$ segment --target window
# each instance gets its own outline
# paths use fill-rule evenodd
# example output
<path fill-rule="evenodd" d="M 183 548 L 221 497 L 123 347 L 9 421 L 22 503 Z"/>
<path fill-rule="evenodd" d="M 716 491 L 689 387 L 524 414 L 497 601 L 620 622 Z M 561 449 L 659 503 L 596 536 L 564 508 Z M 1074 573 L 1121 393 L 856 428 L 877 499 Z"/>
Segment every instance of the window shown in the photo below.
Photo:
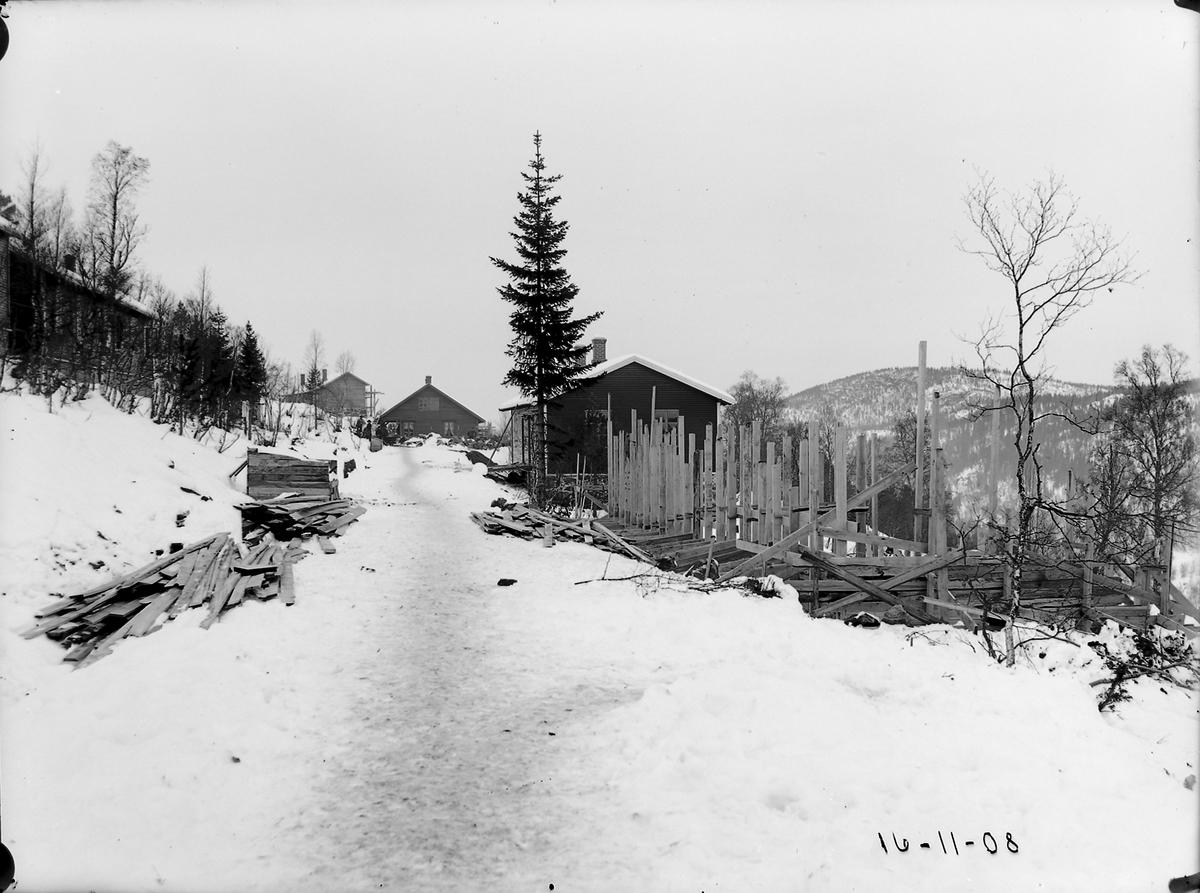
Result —
<path fill-rule="evenodd" d="M 439 410 L 439 397 L 420 397 L 418 400 L 418 411 L 424 412 L 428 411 L 435 412 Z"/>
<path fill-rule="evenodd" d="M 664 430 L 676 430 L 678 427 L 678 422 L 680 414 L 678 410 L 655 410 L 655 419 L 664 423 Z"/>
<path fill-rule="evenodd" d="M 454 436 L 455 432 L 455 423 L 452 421 L 444 421 L 444 436 L 449 437 Z"/>
<path fill-rule="evenodd" d="M 403 437 L 412 437 L 414 434 L 414 421 L 404 421 L 402 424 Z"/>
<path fill-rule="evenodd" d="M 396 431 L 396 422 L 392 421 L 388 421 L 384 423 L 384 430 L 388 436 L 393 436 Z"/>

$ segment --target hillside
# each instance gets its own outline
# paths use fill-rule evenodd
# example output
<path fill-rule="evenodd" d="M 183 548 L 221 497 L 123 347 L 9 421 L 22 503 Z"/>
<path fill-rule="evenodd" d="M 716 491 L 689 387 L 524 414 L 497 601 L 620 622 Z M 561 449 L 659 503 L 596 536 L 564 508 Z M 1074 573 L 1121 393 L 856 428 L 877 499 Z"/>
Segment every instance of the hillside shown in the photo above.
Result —
<path fill-rule="evenodd" d="M 926 399 L 929 406 L 935 391 L 939 393 L 941 443 L 952 480 L 955 506 L 965 519 L 985 497 L 989 476 L 991 418 L 977 418 L 976 406 L 990 405 L 992 394 L 955 366 L 926 369 Z M 894 422 L 916 406 L 917 367 L 894 367 L 853 375 L 806 389 L 787 398 L 786 407 L 800 418 L 829 414 L 856 431 L 877 432 L 883 439 L 889 436 Z M 1047 418 L 1039 424 L 1039 437 L 1043 445 L 1039 453 L 1048 486 L 1064 494 L 1069 483 L 1086 477 L 1091 438 L 1062 418 Z M 1074 413 L 1083 419 L 1093 415 L 1120 391 L 1113 386 L 1047 380 L 1038 403 L 1038 410 Z M 1007 498 L 1016 467 L 1012 420 L 1002 415 L 1000 426 L 999 487 L 1001 503 Z"/>
<path fill-rule="evenodd" d="M 893 367 L 855 374 L 805 389 L 789 396 L 785 401 L 786 407 L 802 419 L 820 414 L 827 406 L 842 423 L 856 430 L 888 433 L 896 419 L 916 406 L 918 367 L 908 367 Z M 931 400 L 934 391 L 939 392 L 942 415 L 947 422 L 968 418 L 972 413 L 971 405 L 990 404 L 992 396 L 988 390 L 957 367 L 926 368 L 926 400 Z M 1116 393 L 1118 389 L 1112 386 L 1077 383 L 1049 379 L 1042 390 L 1047 402 L 1072 402 L 1080 406 L 1093 405 Z"/>

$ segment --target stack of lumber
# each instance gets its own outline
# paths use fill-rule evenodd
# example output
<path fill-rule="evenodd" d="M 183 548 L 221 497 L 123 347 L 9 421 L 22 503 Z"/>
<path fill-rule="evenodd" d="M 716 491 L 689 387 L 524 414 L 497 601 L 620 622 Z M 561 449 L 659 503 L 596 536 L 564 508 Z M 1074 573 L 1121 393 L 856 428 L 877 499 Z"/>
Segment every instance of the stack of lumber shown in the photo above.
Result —
<path fill-rule="evenodd" d="M 63 660 L 83 666 L 109 654 L 114 643 L 127 636 L 143 636 L 154 632 L 185 609 L 207 606 L 208 615 L 200 626 L 207 628 L 229 610 L 249 598 L 267 600 L 279 596 L 287 606 L 295 603 L 291 564 L 308 553 L 299 544 L 285 545 L 270 537 L 251 549 L 240 545 L 224 532 L 187 546 L 123 576 L 86 591 L 59 599 L 35 613 L 36 622 L 21 634 L 28 639 L 44 634 L 69 649 Z"/>
<path fill-rule="evenodd" d="M 617 552 L 651 564 L 657 563 L 654 557 L 611 531 L 597 520 L 572 520 L 541 512 L 528 506 L 513 505 L 492 511 L 471 513 L 471 519 L 486 532 L 492 534 L 503 534 L 542 539 L 548 538 L 579 541 L 610 551 Z"/>
<path fill-rule="evenodd" d="M 518 486 L 523 486 L 526 480 L 529 466 L 521 464 L 491 464 L 485 475 L 488 478 L 503 484 Z"/>
<path fill-rule="evenodd" d="M 346 527 L 367 511 L 362 506 L 354 507 L 349 499 L 327 499 L 299 496 L 260 501 L 239 506 L 243 520 L 243 539 L 250 544 L 261 543 L 269 534 L 280 541 L 317 536 L 324 551 L 328 553 L 335 551 L 327 537 L 341 535 Z"/>
<path fill-rule="evenodd" d="M 282 454 L 261 452 L 253 447 L 247 450 L 247 494 L 256 498 L 272 498 L 286 493 L 332 499 L 339 498 L 336 460 L 309 460 Z"/>

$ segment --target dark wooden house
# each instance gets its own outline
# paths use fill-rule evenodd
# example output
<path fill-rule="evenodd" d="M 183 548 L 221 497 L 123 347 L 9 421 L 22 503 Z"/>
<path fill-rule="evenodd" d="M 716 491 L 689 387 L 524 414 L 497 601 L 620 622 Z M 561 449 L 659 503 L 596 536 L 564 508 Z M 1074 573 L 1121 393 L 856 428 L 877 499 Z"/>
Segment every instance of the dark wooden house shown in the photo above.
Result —
<path fill-rule="evenodd" d="M 643 356 L 632 354 L 609 360 L 606 356 L 606 339 L 593 339 L 593 367 L 584 383 L 558 397 L 548 412 L 550 470 L 575 471 L 576 457 L 587 458 L 588 468 L 602 471 L 606 466 L 606 433 L 610 410 L 614 433 L 631 430 L 631 412 L 636 412 L 639 423 L 650 420 L 653 400 L 654 416 L 673 426 L 683 417 L 686 431 L 695 433 L 702 442 L 706 424 L 717 425 L 720 407 L 734 402 L 730 394 Z M 499 408 L 509 414 L 507 422 L 513 463 L 528 464 L 532 461 L 532 441 L 535 417 L 533 406 L 527 398 L 510 401 Z"/>
<path fill-rule="evenodd" d="M 381 414 L 378 419 L 379 429 L 385 437 L 401 439 L 433 433 L 447 437 L 474 433 L 485 420 L 455 400 L 433 385 L 431 376 L 427 376 L 423 386 Z"/>
<path fill-rule="evenodd" d="M 21 245 L 17 227 L 0 217 L 0 353 L 37 353 L 45 360 L 56 360 L 70 365 L 77 374 L 90 370 L 96 371 L 103 355 L 139 346 L 144 324 L 152 318 L 151 310 L 127 295 L 107 295 L 89 287 L 75 270 L 74 258 L 67 256 L 61 264 L 50 265 L 30 256 Z"/>

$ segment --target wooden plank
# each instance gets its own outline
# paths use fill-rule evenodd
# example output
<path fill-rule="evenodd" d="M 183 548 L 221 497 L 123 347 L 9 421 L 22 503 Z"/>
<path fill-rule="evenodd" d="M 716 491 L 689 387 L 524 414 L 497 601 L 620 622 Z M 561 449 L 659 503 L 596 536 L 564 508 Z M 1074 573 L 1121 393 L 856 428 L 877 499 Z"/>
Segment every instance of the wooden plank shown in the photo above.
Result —
<path fill-rule="evenodd" d="M 81 667 L 90 664 L 111 653 L 112 646 L 119 640 L 127 635 L 132 626 L 133 621 L 128 621 L 116 631 L 96 642 L 96 647 L 89 652 L 83 659 L 77 662 L 77 666 Z"/>
<path fill-rule="evenodd" d="M 924 426 L 925 418 L 926 340 L 919 341 L 918 362 L 916 420 L 917 424 L 915 446 L 916 473 L 914 483 L 914 507 L 917 511 L 914 515 L 914 523 L 913 540 L 925 540 L 922 529 L 922 515 L 918 512 L 925 507 L 924 494 L 924 443 L 925 431 Z"/>
<path fill-rule="evenodd" d="M 748 567 L 762 560 L 764 556 L 769 558 L 787 551 L 798 544 L 802 538 L 814 532 L 819 523 L 826 523 L 833 518 L 833 512 L 827 512 L 813 521 L 809 521 L 755 557 L 746 561 L 722 575 L 718 582 L 726 582 L 734 577 L 741 575 Z M 877 483 L 848 500 L 847 508 L 852 508 L 867 503 L 872 496 L 885 490 L 914 470 L 915 462 L 909 464 L 886 476 Z"/>
<path fill-rule="evenodd" d="M 192 607 L 197 607 L 211 597 L 228 575 L 236 554 L 232 541 L 228 540 L 224 543 L 220 552 L 216 558 L 209 566 L 189 600 L 188 605 Z"/>
<path fill-rule="evenodd" d="M 317 538 L 319 546 L 325 554 L 332 554 L 336 553 L 336 548 L 329 540 L 329 539 L 323 536 L 318 536 Z"/>
<path fill-rule="evenodd" d="M 319 533 L 323 533 L 327 534 L 351 523 L 366 512 L 365 507 L 358 506 L 332 520 L 316 527 L 315 530 Z"/>
<path fill-rule="evenodd" d="M 50 631 L 66 623 L 80 618 L 101 606 L 114 600 L 119 596 L 121 590 L 138 582 L 148 575 L 157 573 L 161 568 L 173 562 L 181 560 L 190 552 L 203 547 L 219 536 L 228 534 L 219 534 L 196 542 L 175 553 L 163 557 L 135 571 L 74 597 L 78 601 L 95 594 L 99 596 L 66 613 L 61 614 L 24 630 L 19 634 L 26 638 L 32 638 Z"/>
<path fill-rule="evenodd" d="M 253 584 L 253 581 L 263 579 L 262 575 L 255 576 L 246 576 L 242 577 L 238 580 L 229 596 L 226 605 L 226 609 L 235 606 L 241 602 L 245 594 Z"/>
<path fill-rule="evenodd" d="M 906 605 L 886 590 L 850 572 L 844 568 L 824 560 L 822 556 L 804 547 L 799 547 L 798 551 L 818 568 L 832 576 L 854 586 L 867 595 L 900 607 L 913 617 L 927 623 L 933 623 L 933 618 L 923 612 Z"/>
<path fill-rule="evenodd" d="M 607 529 L 605 525 L 595 520 L 592 525 L 593 530 L 600 532 L 607 538 L 615 543 L 622 549 L 635 558 L 649 564 L 657 564 L 656 560 L 652 556 L 621 538 L 621 537 Z"/>
<path fill-rule="evenodd" d="M 897 575 L 878 586 L 881 591 L 889 592 L 894 591 L 919 578 L 935 571 L 949 563 L 962 557 L 965 552 L 960 551 L 947 554 Z M 827 606 L 822 607 L 818 612 L 818 616 L 827 611 L 832 611 L 849 605 L 861 600 L 864 594 L 860 592 Z"/>
<path fill-rule="evenodd" d="M 841 526 L 834 523 L 819 526 L 818 530 L 824 536 L 836 537 L 861 543 L 877 545 L 881 547 L 911 551 L 925 552 L 925 544 L 917 542 L 882 536 L 856 530 L 856 522 L 844 522 Z"/>
<path fill-rule="evenodd" d="M 144 636 L 155 620 L 182 594 L 177 588 L 172 588 L 163 593 L 141 609 L 133 619 L 128 635 L 133 636 Z"/>
<path fill-rule="evenodd" d="M 295 596 L 292 561 L 285 552 L 285 554 L 280 564 L 279 575 L 279 583 L 281 596 L 284 604 L 289 606 L 295 603 Z"/>
<path fill-rule="evenodd" d="M 898 572 L 917 567 L 926 562 L 928 557 L 924 555 L 916 556 L 869 556 L 865 557 L 849 556 L 839 559 L 825 553 L 826 560 L 848 567 L 867 567 L 884 569 Z M 799 568 L 812 567 L 799 553 L 788 552 L 784 554 L 785 564 Z"/>

